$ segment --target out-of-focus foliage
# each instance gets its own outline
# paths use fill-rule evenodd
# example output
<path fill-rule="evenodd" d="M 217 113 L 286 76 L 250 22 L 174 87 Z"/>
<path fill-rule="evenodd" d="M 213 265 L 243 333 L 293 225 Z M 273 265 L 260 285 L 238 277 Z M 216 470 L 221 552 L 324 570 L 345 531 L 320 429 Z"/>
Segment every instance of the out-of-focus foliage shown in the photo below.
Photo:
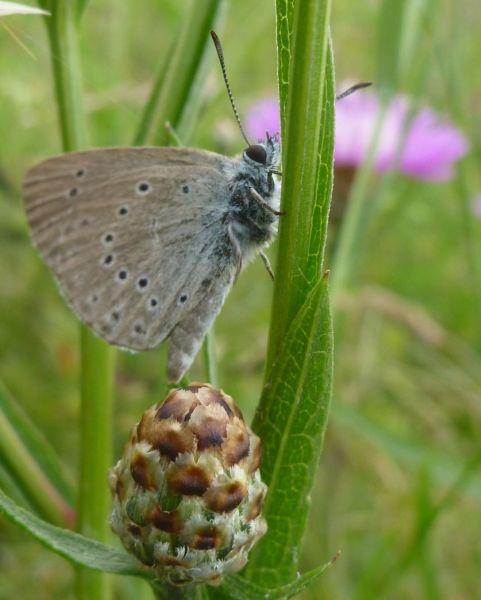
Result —
<path fill-rule="evenodd" d="M 481 287 L 475 242 L 481 238 L 479 224 L 464 210 L 481 186 L 475 167 L 479 157 L 479 35 L 481 16 L 476 0 L 431 2 L 433 13 L 424 23 L 417 53 L 398 81 L 399 88 L 445 114 L 470 135 L 471 149 L 458 178 L 449 184 L 419 183 L 397 175 L 373 181 L 370 193 L 379 207 L 362 242 L 355 273 L 357 289 L 339 298 L 338 314 L 343 317 L 337 335 L 334 407 L 312 503 L 312 512 L 302 558 L 303 571 L 325 562 L 340 548 L 341 557 L 304 597 L 314 600 L 337 598 L 474 598 L 479 593 L 480 543 L 479 507 L 481 485 L 474 469 L 459 477 L 479 448 L 481 421 L 481 322 L 478 315 Z M 61 299 L 50 276 L 29 243 L 18 190 L 22 175 L 33 162 L 59 151 L 56 116 L 52 100 L 48 43 L 40 18 L 8 17 L 8 25 L 35 57 L 31 56 L 0 26 L 0 376 L 73 473 L 77 463 L 77 323 Z M 86 102 L 94 145 L 130 143 L 154 75 L 178 30 L 183 3 L 172 0 L 100 0 L 86 4 L 81 40 L 85 74 Z M 220 384 L 241 402 L 245 415 L 252 415 L 261 387 L 272 285 L 257 261 L 240 277 L 216 325 Z M 257 99 L 276 92 L 274 2 L 231 1 L 223 41 L 230 78 L 242 113 Z M 72 571 L 66 565 L 2 520 L 0 524 L 0 597 L 42 600 L 72 597 Z M 379 66 L 378 3 L 335 0 L 332 19 L 337 79 L 369 80 L 375 78 Z M 164 349 L 142 355 L 120 354 L 115 413 L 117 457 L 129 429 L 144 409 L 162 396 L 159 374 L 163 368 Z M 243 147 L 229 107 L 217 66 L 212 60 L 195 145 L 234 154 Z M 456 491 L 437 509 L 451 485 Z"/>

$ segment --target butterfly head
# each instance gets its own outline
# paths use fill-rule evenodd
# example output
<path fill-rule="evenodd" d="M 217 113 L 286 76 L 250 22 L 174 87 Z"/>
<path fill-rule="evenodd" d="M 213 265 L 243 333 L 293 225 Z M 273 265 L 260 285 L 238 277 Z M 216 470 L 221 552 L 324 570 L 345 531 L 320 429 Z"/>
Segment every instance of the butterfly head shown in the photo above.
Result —
<path fill-rule="evenodd" d="M 276 170 L 280 155 L 280 139 L 278 134 L 271 136 L 266 131 L 266 138 L 260 141 L 256 144 L 251 144 L 247 137 L 242 125 L 232 93 L 227 76 L 223 51 L 219 38 L 215 32 L 211 30 L 211 36 L 213 40 L 219 60 L 229 99 L 238 125 L 241 133 L 248 145 L 243 154 L 244 166 L 250 167 L 259 171 L 266 171 L 271 178 L 273 173 L 278 173 Z"/>
<path fill-rule="evenodd" d="M 243 158 L 249 164 L 270 170 L 276 167 L 279 161 L 280 149 L 280 141 L 278 135 L 270 136 L 266 131 L 266 138 L 258 143 L 249 145 L 243 152 Z"/>

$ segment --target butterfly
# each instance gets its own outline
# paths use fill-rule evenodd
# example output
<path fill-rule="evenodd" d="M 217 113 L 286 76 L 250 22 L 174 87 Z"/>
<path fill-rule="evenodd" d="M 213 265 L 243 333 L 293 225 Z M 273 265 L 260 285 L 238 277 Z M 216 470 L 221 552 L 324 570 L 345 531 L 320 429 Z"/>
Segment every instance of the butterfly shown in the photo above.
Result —
<path fill-rule="evenodd" d="M 177 382 L 191 365 L 213 320 L 219 312 L 230 289 L 243 265 L 260 252 L 269 271 L 271 267 L 262 251 L 274 239 L 279 212 L 280 185 L 276 168 L 280 157 L 280 137 L 268 135 L 257 144 L 250 144 L 243 131 L 227 80 L 222 50 L 217 36 L 212 33 L 231 103 L 241 131 L 248 145 L 240 155 L 232 158 L 204 150 L 178 147 L 136 147 L 96 149 L 65 154 L 51 158 L 33 167 L 24 178 L 23 191 L 27 216 L 34 243 L 53 272 L 65 298 L 79 318 L 108 343 L 127 349 L 138 351 L 155 348 L 168 337 L 168 380 Z"/>

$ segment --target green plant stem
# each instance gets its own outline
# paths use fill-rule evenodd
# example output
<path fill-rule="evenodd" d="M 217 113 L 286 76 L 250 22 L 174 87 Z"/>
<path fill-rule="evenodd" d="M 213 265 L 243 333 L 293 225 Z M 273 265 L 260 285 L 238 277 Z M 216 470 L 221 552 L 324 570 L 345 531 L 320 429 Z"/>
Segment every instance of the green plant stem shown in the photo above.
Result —
<path fill-rule="evenodd" d="M 81 328 L 81 363 L 82 367 L 81 382 L 81 461 L 78 506 L 78 530 L 88 537 L 92 537 L 100 541 L 106 541 L 109 536 L 108 516 L 110 505 L 110 496 L 107 484 L 107 474 L 112 462 L 112 385 L 114 366 L 114 350 L 92 334 L 86 327 Z M 102 573 L 94 573 L 88 570 L 80 570 L 77 583 L 78 597 L 82 599 L 94 600 L 99 599 L 105 600 L 110 597 L 108 577 Z"/>
<path fill-rule="evenodd" d="M 209 55 L 213 55 L 209 33 L 219 21 L 224 4 L 224 0 L 191 0 L 173 49 L 166 62 L 162 64 L 139 126 L 135 139 L 135 145 L 141 145 L 152 139 L 159 145 L 168 145 L 170 141 L 169 134 L 165 127 L 166 122 L 170 123 L 181 139 L 186 139 L 192 124 L 196 119 L 199 102 L 199 88 L 205 79 L 205 70 L 208 65 Z"/>
<path fill-rule="evenodd" d="M 204 364 L 204 370 L 207 383 L 208 382 L 216 388 L 219 384 L 218 380 L 217 365 L 216 363 L 214 345 L 215 341 L 213 327 L 210 328 L 203 343 L 202 349 Z"/>
<path fill-rule="evenodd" d="M 158 110 L 158 106 L 161 95 L 164 79 L 164 75 L 167 69 L 168 60 L 164 58 L 160 65 L 148 100 L 145 106 L 139 123 L 133 139 L 133 146 L 141 146 L 146 144 L 152 133 L 154 119 Z M 164 145 L 178 145 L 172 142 L 172 138 Z M 167 119 L 164 126 L 172 127 Z"/>
<path fill-rule="evenodd" d="M 268 371 L 295 315 L 321 276 L 330 197 L 330 192 L 325 196 L 319 188 L 325 182 L 330 189 L 329 174 L 330 166 L 325 166 L 327 170 L 327 180 L 323 172 L 323 182 L 319 182 L 319 153 L 322 145 L 321 130 L 322 108 L 327 55 L 330 7 L 330 0 L 318 1 L 310 0 L 306 2 L 294 2 L 294 28 L 292 48 L 279 48 L 279 75 L 287 71 L 285 61 L 290 60 L 288 88 L 280 83 L 282 113 L 288 117 L 283 131 L 283 166 L 282 209 L 287 215 L 280 219 L 278 253 L 266 371 Z M 316 68 L 309 68 L 315 56 Z M 278 18 L 278 28 L 284 27 L 282 21 Z M 323 196 L 320 205 L 316 200 Z M 287 98 L 282 97 L 289 90 Z"/>
<path fill-rule="evenodd" d="M 454 186 L 458 194 L 461 213 L 463 242 L 465 247 L 468 270 L 471 282 L 473 301 L 473 314 L 475 322 L 479 324 L 478 311 L 481 300 L 481 249 L 478 223 L 479 219 L 475 214 L 472 205 L 472 201 L 477 187 L 470 178 L 470 173 L 477 173 L 479 166 L 479 153 L 471 152 L 465 161 L 460 165 L 459 173 L 454 182 Z M 463 74 L 456 59 L 460 47 L 463 43 L 464 34 L 463 11 L 454 7 L 451 25 L 451 35 L 458 52 L 442 53 L 438 55 L 439 70 L 446 82 L 448 101 L 455 116 L 462 122 L 466 112 L 470 113 L 470 101 L 468 97 Z M 481 135 L 478 128 L 474 128 L 470 133 L 473 148 L 479 147 Z M 478 336 L 477 347 L 481 348 L 481 330 L 477 329 Z M 442 59 L 447 59 L 447 63 Z"/>
<path fill-rule="evenodd" d="M 78 497 L 78 531 L 104 542 L 108 535 L 108 523 L 109 493 L 107 483 L 107 471 L 111 463 L 111 433 L 113 350 L 82 325 L 80 335 L 81 353 L 81 420 L 80 477 Z M 54 79 L 63 151 L 74 151 L 86 146 L 86 130 L 82 105 L 82 91 L 76 16 L 77 4 L 70 0 L 58 0 L 50 3 L 51 16 L 48 22 Z M 106 600 L 110 597 L 109 580 L 105 574 L 79 569 L 78 574 L 77 597 L 86 600 Z"/>
<path fill-rule="evenodd" d="M 205 585 L 191 585 L 183 587 L 177 587 L 155 581 L 154 580 L 151 584 L 155 597 L 159 600 L 207 600 L 209 597 Z"/>
<path fill-rule="evenodd" d="M 65 152 L 77 150 L 87 145 L 85 120 L 81 102 L 81 75 L 78 42 L 78 34 L 74 16 L 75 7 L 71 0 L 57 0 L 48 4 L 52 16 L 46 18 L 49 35 L 52 65 L 62 146 Z"/>
<path fill-rule="evenodd" d="M 277 267 L 264 390 L 252 426 L 263 442 L 262 478 L 270 488 L 263 510 L 268 524 L 268 533 L 253 549 L 244 577 L 266 588 L 285 584 L 294 578 L 309 508 L 309 498 L 322 447 L 329 409 L 332 371 L 332 334 L 330 317 L 327 274 L 322 278 L 323 260 L 332 185 L 333 123 L 333 68 L 329 40 L 330 2 L 325 0 L 294 1 L 291 13 L 285 0 L 277 2 L 278 52 L 281 102 L 286 119 L 283 125 L 283 173 L 282 208 L 287 214 L 281 219 Z M 291 27 L 284 22 L 293 18 Z M 288 86 L 284 81 L 288 72 Z"/>
<path fill-rule="evenodd" d="M 473 307 L 477 316 L 480 301 L 481 303 L 481 272 L 480 249 L 478 230 L 476 219 L 472 206 L 472 195 L 470 187 L 468 184 L 465 166 L 460 168 L 461 172 L 455 183 L 455 187 L 458 194 L 461 212 L 463 239 L 465 247 L 468 268 L 473 294 Z"/>
<path fill-rule="evenodd" d="M 77 20 L 81 19 L 86 9 L 88 2 L 88 0 L 77 0 L 76 3 L 76 14 Z"/>

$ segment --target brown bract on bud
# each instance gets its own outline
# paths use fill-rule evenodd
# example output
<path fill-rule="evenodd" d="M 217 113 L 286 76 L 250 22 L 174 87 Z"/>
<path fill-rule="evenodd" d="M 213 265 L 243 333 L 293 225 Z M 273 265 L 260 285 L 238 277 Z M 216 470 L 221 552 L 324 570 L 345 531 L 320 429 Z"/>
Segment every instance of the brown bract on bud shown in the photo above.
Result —
<path fill-rule="evenodd" d="M 245 423 L 242 414 L 231 397 L 207 384 L 199 383 L 171 391 L 163 402 L 148 409 L 132 432 L 121 459 L 110 471 L 109 480 L 114 502 L 111 518 L 111 526 L 126 548 L 154 570 L 158 578 L 176 585 L 206 582 L 212 584 L 219 583 L 223 574 L 238 571 L 246 564 L 249 549 L 267 530 L 261 511 L 267 489 L 260 479 L 259 467 L 261 454 L 260 440 Z"/>

